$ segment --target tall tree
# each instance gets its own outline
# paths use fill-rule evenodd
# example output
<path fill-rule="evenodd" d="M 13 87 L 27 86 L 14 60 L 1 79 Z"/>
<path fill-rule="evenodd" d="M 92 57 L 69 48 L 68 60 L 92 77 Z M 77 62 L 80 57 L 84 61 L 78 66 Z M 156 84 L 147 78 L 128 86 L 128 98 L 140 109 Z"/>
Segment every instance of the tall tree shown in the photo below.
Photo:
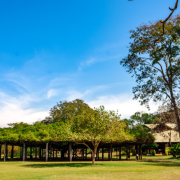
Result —
<path fill-rule="evenodd" d="M 148 25 L 142 25 L 134 30 L 130 31 L 131 35 L 132 42 L 130 42 L 129 53 L 125 58 L 120 61 L 120 64 L 124 66 L 130 74 L 136 78 L 137 86 L 133 87 L 134 99 L 139 99 L 141 105 L 145 104 L 149 108 L 148 102 L 152 99 L 154 102 L 161 101 L 170 105 L 171 105 L 174 110 L 178 126 L 179 131 L 180 133 L 180 119 L 178 113 L 179 100 L 180 94 L 179 95 L 180 83 L 180 61 L 179 57 L 180 51 L 180 40 L 179 42 L 180 34 L 180 16 L 178 15 L 177 17 L 168 21 L 165 25 L 167 31 L 160 39 L 159 37 L 163 32 L 160 22 L 152 23 Z M 154 41 L 154 39 L 159 39 L 158 41 Z"/>

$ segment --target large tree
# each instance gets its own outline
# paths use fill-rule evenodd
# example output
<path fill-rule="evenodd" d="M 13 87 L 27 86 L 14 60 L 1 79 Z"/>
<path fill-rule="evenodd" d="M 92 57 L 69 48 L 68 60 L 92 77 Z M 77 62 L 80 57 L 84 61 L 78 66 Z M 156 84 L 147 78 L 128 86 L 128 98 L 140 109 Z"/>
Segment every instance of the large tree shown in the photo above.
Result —
<path fill-rule="evenodd" d="M 122 121 L 120 119 L 120 115 L 117 113 L 113 111 L 106 111 L 103 106 L 100 106 L 100 107 L 93 110 L 94 111 L 90 110 L 86 111 L 80 115 L 76 116 L 73 117 L 72 121 L 72 125 L 73 139 L 76 143 L 83 144 L 91 150 L 92 154 L 92 163 L 95 164 L 95 157 L 99 144 L 103 142 L 106 143 L 121 143 L 127 141 L 136 141 L 136 138 L 131 134 L 130 134 L 128 129 L 124 129 L 126 128 L 126 124 Z"/>
<path fill-rule="evenodd" d="M 98 147 L 101 142 L 111 143 L 115 142 L 118 143 L 131 140 L 132 141 L 136 141 L 133 135 L 130 135 L 128 129 L 126 129 L 126 124 L 120 120 L 120 115 L 113 111 L 106 111 L 102 105 L 98 108 L 93 109 L 87 104 L 82 100 L 77 99 L 72 101 L 61 101 L 50 110 L 50 116 L 45 118 L 42 122 L 45 124 L 52 124 L 61 123 L 70 127 L 70 131 L 65 132 L 66 136 L 71 138 L 69 140 L 77 143 L 82 144 L 89 148 L 92 153 L 92 163 L 95 164 L 95 157 Z"/>
<path fill-rule="evenodd" d="M 173 109 L 176 117 L 178 128 L 180 133 L 180 119 L 178 113 L 179 100 L 180 94 L 179 95 L 180 83 L 180 61 L 179 57 L 180 51 L 180 40 L 179 42 L 180 34 L 180 17 L 179 15 L 175 18 L 170 20 L 165 24 L 165 28 L 167 31 L 163 36 L 159 36 L 163 33 L 160 22 L 152 23 L 145 25 L 144 24 L 136 28 L 136 30 L 131 30 L 131 37 L 132 41 L 130 42 L 129 53 L 127 56 L 120 61 L 120 64 L 124 66 L 130 74 L 136 78 L 137 86 L 133 87 L 134 99 L 139 99 L 142 105 L 145 104 L 149 109 L 148 103 L 151 99 L 156 102 L 158 101 L 169 104 Z M 158 41 L 154 41 L 154 39 L 158 39 Z"/>

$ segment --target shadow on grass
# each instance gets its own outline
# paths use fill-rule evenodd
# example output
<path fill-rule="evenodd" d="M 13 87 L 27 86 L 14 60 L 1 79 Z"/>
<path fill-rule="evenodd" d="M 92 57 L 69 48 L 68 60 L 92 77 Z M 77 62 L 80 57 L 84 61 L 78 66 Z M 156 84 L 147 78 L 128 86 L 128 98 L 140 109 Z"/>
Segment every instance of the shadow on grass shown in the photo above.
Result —
<path fill-rule="evenodd" d="M 156 161 L 158 162 L 149 162 L 146 164 L 144 165 L 148 165 L 149 167 L 149 165 L 156 166 L 160 166 L 173 167 L 180 167 L 180 162 L 160 162 Z"/>
<path fill-rule="evenodd" d="M 142 161 L 144 165 L 160 166 L 173 167 L 180 167 L 180 160 L 178 160 L 175 158 L 172 157 L 165 160 L 161 159 L 149 159 L 141 161 L 141 163 Z"/>
<path fill-rule="evenodd" d="M 92 167 L 97 166 L 101 166 L 104 164 L 98 164 L 100 163 L 93 165 L 91 164 L 93 163 L 46 163 L 48 164 L 44 163 L 46 164 L 32 164 L 22 165 L 23 167 L 38 168 L 44 168 L 59 167 L 79 167 L 77 168 L 84 167 Z"/>

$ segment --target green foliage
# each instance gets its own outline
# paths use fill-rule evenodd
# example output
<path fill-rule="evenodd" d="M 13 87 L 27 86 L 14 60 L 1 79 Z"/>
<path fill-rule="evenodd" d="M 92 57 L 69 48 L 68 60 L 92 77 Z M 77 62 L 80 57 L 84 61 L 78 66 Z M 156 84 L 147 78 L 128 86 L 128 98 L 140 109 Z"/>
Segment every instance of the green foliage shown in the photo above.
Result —
<path fill-rule="evenodd" d="M 143 144 L 142 147 L 148 149 L 153 149 L 158 147 L 159 146 L 155 143 L 150 143 L 152 144 Z"/>
<path fill-rule="evenodd" d="M 139 124 L 152 124 L 154 120 L 156 117 L 156 116 L 150 113 L 151 114 L 145 113 L 136 112 L 135 114 L 130 117 L 132 118 L 130 119 L 135 120 L 133 121 Z"/>
<path fill-rule="evenodd" d="M 171 147 L 170 148 L 170 152 L 173 156 L 174 157 L 180 156 L 180 149 L 179 144 L 180 143 L 176 144 Z"/>
<path fill-rule="evenodd" d="M 120 115 L 119 115 L 113 111 L 106 111 L 103 106 L 99 106 L 101 107 L 94 110 L 90 109 L 83 114 L 80 115 L 73 118 L 73 127 L 72 131 L 74 132 L 74 136 L 75 140 L 80 142 L 83 141 L 92 141 L 93 138 L 93 143 L 106 142 L 122 142 L 127 140 L 131 140 L 132 138 L 128 133 L 128 131 L 125 132 L 125 127 L 126 127 L 125 123 L 120 120 Z"/>
<path fill-rule="evenodd" d="M 50 109 L 50 116 L 45 118 L 42 122 L 43 123 L 48 124 L 60 122 L 67 122 L 65 121 L 70 120 L 82 114 L 87 110 L 89 110 L 91 109 L 88 104 L 84 103 L 84 101 L 79 99 L 75 99 L 74 101 L 65 101 L 63 102 L 61 101 L 54 106 L 54 107 Z"/>
<path fill-rule="evenodd" d="M 149 143 L 155 141 L 152 135 L 144 130 L 142 126 L 135 126 L 132 131 L 128 128 L 126 123 L 120 119 L 118 112 L 112 111 L 106 111 L 103 105 L 98 108 L 93 109 L 91 108 L 81 100 L 77 100 L 70 102 L 61 102 L 51 110 L 50 117 L 46 118 L 46 120 L 49 119 L 50 121 L 35 122 L 32 126 L 26 123 L 17 123 L 11 124 L 11 128 L 0 128 L 0 143 L 9 142 L 37 142 L 39 141 L 44 142 L 48 142 L 53 141 L 57 142 L 61 141 L 62 142 L 67 143 L 68 141 L 76 143 L 83 144 L 93 153 L 94 161 L 97 149 L 100 143 L 119 143 L 128 142 Z"/>
<path fill-rule="evenodd" d="M 72 138 L 71 137 L 70 126 L 67 124 L 61 123 L 51 124 L 35 123 L 34 125 L 30 125 L 25 123 L 15 123 L 12 128 L 1 128 L 0 131 L 0 142 L 4 143 L 5 142 L 20 142 L 33 141 L 35 142 L 40 141 L 44 142 L 53 141 L 67 141 Z"/>
<path fill-rule="evenodd" d="M 139 99 L 142 105 L 144 104 L 149 108 L 148 101 L 152 100 L 156 102 L 159 101 L 166 103 L 172 104 L 176 111 L 177 103 L 179 99 L 180 75 L 180 60 L 179 56 L 180 52 L 180 43 L 179 39 L 180 35 L 179 33 L 180 25 L 180 17 L 178 14 L 175 19 L 170 19 L 165 25 L 166 32 L 161 38 L 162 30 L 162 26 L 161 22 L 151 23 L 147 25 L 143 24 L 138 27 L 134 30 L 130 30 L 132 42 L 130 42 L 129 51 L 128 55 L 120 61 L 120 64 L 126 68 L 128 72 L 132 74 L 136 78 L 137 86 L 133 87 L 134 99 Z M 179 124 L 179 117 L 177 115 L 177 120 Z M 158 42 L 154 40 L 159 39 Z"/>
<path fill-rule="evenodd" d="M 136 139 L 136 142 L 148 144 L 151 143 L 153 143 L 155 139 L 153 135 L 145 130 L 143 126 L 140 124 L 139 124 L 135 126 L 134 127 L 131 131 L 131 135 L 132 133 Z"/>

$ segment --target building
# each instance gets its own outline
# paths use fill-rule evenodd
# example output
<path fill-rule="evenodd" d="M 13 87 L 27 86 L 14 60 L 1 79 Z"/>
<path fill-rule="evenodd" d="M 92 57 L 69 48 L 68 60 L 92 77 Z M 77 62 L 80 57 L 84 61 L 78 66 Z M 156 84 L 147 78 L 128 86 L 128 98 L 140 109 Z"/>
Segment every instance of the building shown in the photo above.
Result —
<path fill-rule="evenodd" d="M 156 142 L 158 146 L 159 147 L 155 148 L 157 154 L 165 154 L 165 148 L 167 147 L 171 147 L 173 143 L 174 144 L 180 143 L 180 133 L 179 135 L 177 124 L 173 123 L 164 123 L 160 124 L 145 124 L 145 125 L 154 136 L 155 138 L 155 144 Z"/>

